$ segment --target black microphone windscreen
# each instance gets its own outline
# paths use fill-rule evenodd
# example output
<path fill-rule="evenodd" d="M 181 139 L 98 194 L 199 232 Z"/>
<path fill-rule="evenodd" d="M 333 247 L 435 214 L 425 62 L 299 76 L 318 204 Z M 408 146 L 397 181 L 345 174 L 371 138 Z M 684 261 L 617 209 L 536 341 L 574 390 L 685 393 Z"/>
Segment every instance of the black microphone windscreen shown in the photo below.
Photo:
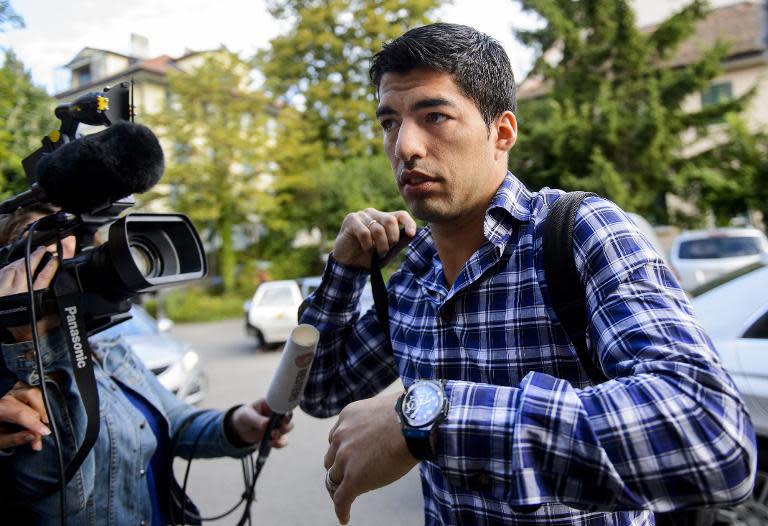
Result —
<path fill-rule="evenodd" d="M 119 122 L 98 133 L 79 138 L 42 157 L 36 167 L 38 184 L 45 192 L 49 201 L 68 211 L 79 213 L 93 211 L 94 208 L 112 203 L 132 194 L 145 192 L 158 182 L 164 171 L 164 157 L 159 141 L 150 129 L 142 125 L 125 122 Z"/>

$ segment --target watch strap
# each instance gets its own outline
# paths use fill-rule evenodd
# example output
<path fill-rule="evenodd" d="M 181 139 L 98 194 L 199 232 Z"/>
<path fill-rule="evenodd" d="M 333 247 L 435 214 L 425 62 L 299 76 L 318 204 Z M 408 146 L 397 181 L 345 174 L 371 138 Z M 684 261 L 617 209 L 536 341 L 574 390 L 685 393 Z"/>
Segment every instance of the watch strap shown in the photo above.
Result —
<path fill-rule="evenodd" d="M 433 460 L 437 457 L 433 442 L 433 434 L 432 430 L 403 427 L 402 432 L 409 450 L 412 455 L 417 459 L 421 461 L 426 460 Z"/>
<path fill-rule="evenodd" d="M 417 428 L 409 426 L 406 418 L 403 413 L 402 405 L 408 390 L 400 396 L 399 396 L 395 404 L 395 409 L 401 424 L 401 430 L 410 453 L 417 459 L 421 461 L 426 460 L 435 460 L 437 456 L 436 448 L 438 425 L 444 418 L 445 414 L 435 420 L 429 427 L 421 428 Z M 446 382 L 441 380 L 440 383 L 443 390 Z"/>

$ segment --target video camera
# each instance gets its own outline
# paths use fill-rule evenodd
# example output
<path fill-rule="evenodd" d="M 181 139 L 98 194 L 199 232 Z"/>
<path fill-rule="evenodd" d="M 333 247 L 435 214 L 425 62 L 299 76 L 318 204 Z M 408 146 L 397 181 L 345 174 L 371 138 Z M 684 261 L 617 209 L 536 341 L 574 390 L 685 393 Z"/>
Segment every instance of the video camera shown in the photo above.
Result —
<path fill-rule="evenodd" d="M 126 82 L 98 93 L 90 93 L 57 107 L 55 113 L 62 125 L 42 140 L 42 147 L 21 162 L 31 188 L 0 203 L 0 214 L 8 214 L 37 203 L 50 203 L 60 210 L 32 222 L 18 239 L 0 248 L 0 268 L 24 257 L 29 284 L 34 278 L 30 263 L 31 250 L 40 246 L 58 244 L 60 265 L 48 289 L 0 297 L 0 329 L 27 325 L 31 328 L 39 378 L 45 374 L 35 321 L 49 314 L 58 314 L 73 370 L 74 379 L 86 412 L 85 434 L 79 447 L 65 467 L 59 454 L 60 481 L 40 490 L 38 499 L 59 489 L 65 509 L 65 487 L 96 442 L 99 430 L 99 400 L 88 337 L 130 317 L 128 300 L 138 294 L 204 277 L 207 269 L 202 242 L 189 219 L 180 214 L 127 214 L 118 219 L 122 212 L 134 204 L 132 194 L 145 192 L 157 183 L 164 170 L 163 152 L 157 137 L 145 126 L 133 123 L 132 86 Z M 61 239 L 73 235 L 76 240 L 75 257 L 62 260 Z M 79 124 L 106 127 L 99 132 L 77 137 Z M 109 228 L 108 240 L 100 246 L 94 246 L 96 232 L 107 224 Z M 41 381 L 40 386 L 46 408 L 50 412 L 45 382 Z M 53 421 L 53 435 L 58 451 L 63 450 Z"/>
<path fill-rule="evenodd" d="M 158 140 L 148 128 L 133 123 L 132 87 L 127 81 L 101 92 L 85 94 L 72 102 L 59 105 L 54 112 L 62 126 L 42 139 L 42 147 L 24 159 L 22 163 L 30 186 L 28 190 L 0 203 L 0 215 L 35 203 L 49 202 L 62 209 L 33 223 L 27 233 L 31 240 L 31 249 L 44 245 L 50 245 L 69 235 L 74 235 L 77 241 L 77 255 L 63 262 L 49 290 L 35 296 L 36 312 L 42 315 L 60 312 L 62 296 L 75 296 L 82 306 L 80 310 L 88 336 L 128 318 L 129 299 L 139 294 L 201 278 L 206 275 L 206 259 L 200 238 L 188 218 L 178 214 L 128 214 L 119 219 L 119 215 L 134 204 L 132 194 L 146 191 L 160 179 L 164 168 L 163 154 Z M 7 327 L 30 324 L 27 296 L 22 297 L 0 298 L 0 326 Z M 27 245 L 27 235 L 0 249 L 0 268 L 24 256 Z M 101 246 L 93 247 L 96 231 L 110 223 L 108 241 Z M 97 133 L 77 137 L 79 124 L 107 127 Z"/>

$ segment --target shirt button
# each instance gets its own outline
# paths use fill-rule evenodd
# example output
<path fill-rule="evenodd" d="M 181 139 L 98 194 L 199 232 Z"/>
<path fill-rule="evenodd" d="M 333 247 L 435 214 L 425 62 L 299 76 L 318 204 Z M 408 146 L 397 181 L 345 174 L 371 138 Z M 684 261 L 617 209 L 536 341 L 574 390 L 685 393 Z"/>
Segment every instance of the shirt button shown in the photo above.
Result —
<path fill-rule="evenodd" d="M 142 526 L 146 526 L 146 521 L 142 520 L 143 521 L 140 521 L 139 525 Z"/>
<path fill-rule="evenodd" d="M 146 471 L 144 469 L 140 469 L 140 475 L 143 476 L 145 475 Z"/>
<path fill-rule="evenodd" d="M 146 426 L 147 422 L 146 421 L 142 421 L 144 422 L 141 422 L 139 427 L 142 429 L 144 429 Z"/>
<path fill-rule="evenodd" d="M 480 474 L 477 479 L 478 484 L 482 487 L 486 487 L 490 486 L 491 482 L 491 481 L 490 477 L 486 474 Z"/>

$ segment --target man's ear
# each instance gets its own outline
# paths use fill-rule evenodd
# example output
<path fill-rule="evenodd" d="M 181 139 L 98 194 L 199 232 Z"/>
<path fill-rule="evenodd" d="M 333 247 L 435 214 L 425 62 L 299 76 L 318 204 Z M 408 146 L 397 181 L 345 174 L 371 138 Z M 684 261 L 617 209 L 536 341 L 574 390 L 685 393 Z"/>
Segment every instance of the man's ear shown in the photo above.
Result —
<path fill-rule="evenodd" d="M 515 115 L 510 111 L 506 111 L 499 117 L 498 117 L 495 124 L 496 128 L 496 156 L 497 160 L 501 156 L 506 155 L 516 142 L 517 138 L 517 123 Z"/>

